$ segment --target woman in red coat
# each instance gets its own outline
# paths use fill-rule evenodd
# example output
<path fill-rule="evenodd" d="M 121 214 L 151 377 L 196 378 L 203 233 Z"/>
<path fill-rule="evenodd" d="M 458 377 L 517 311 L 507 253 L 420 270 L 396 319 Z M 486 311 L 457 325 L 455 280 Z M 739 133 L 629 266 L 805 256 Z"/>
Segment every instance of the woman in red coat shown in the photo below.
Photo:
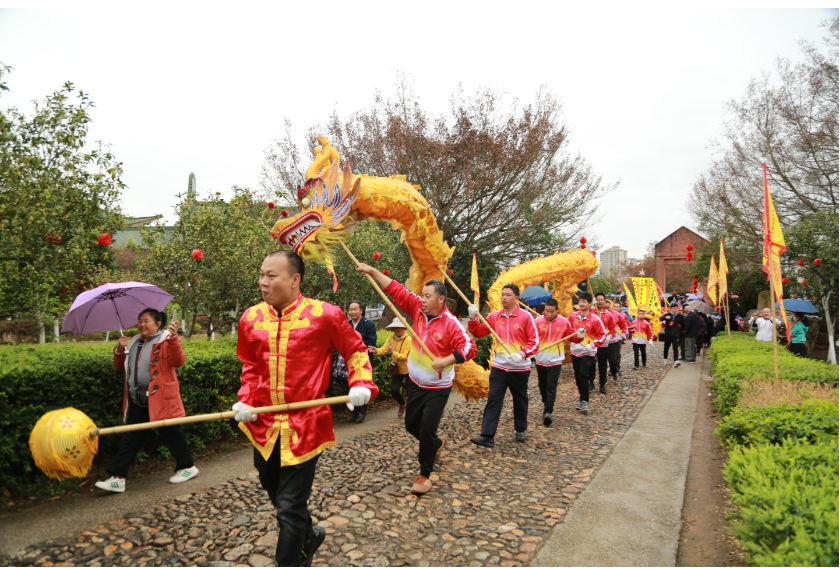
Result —
<path fill-rule="evenodd" d="M 186 359 L 177 333 L 178 325 L 174 321 L 165 332 L 160 330 L 166 323 L 166 314 L 154 309 L 145 309 L 138 316 L 138 334 L 130 340 L 125 336 L 121 336 L 114 351 L 114 361 L 117 368 L 125 372 L 125 386 L 123 406 L 123 419 L 128 424 L 137 424 L 185 416 L 175 369 L 181 367 Z M 125 492 L 125 481 L 130 466 L 148 435 L 149 429 L 125 433 L 118 452 L 110 462 L 107 471 L 112 477 L 94 484 L 104 490 L 115 492 Z M 194 478 L 199 472 L 194 464 L 182 427 L 178 425 L 158 428 L 159 435 L 176 460 L 176 472 L 169 482 L 178 483 Z"/>

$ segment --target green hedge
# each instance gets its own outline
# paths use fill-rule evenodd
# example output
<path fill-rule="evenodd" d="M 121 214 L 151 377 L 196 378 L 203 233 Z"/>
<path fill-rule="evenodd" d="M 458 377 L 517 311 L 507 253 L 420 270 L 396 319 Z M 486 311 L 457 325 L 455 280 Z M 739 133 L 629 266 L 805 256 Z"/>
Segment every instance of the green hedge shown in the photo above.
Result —
<path fill-rule="evenodd" d="M 781 445 L 759 444 L 749 447 L 740 447 L 731 452 L 729 461 L 724 470 L 724 477 L 730 486 L 732 499 L 738 510 L 733 516 L 733 531 L 743 545 L 749 564 L 756 566 L 838 566 L 838 460 L 838 442 L 836 437 L 822 437 L 816 443 L 790 438 L 784 440 Z"/>
<path fill-rule="evenodd" d="M 33 465 L 27 440 L 36 421 L 49 410 L 73 406 L 85 413 L 100 427 L 121 424 L 124 377 L 113 365 L 112 345 L 100 344 L 94 345 L 60 344 L 56 345 L 1 347 L 0 352 L 0 485 L 22 495 L 28 495 L 34 487 L 46 483 L 48 479 Z M 187 415 L 215 412 L 229 408 L 235 401 L 241 365 L 236 357 L 234 341 L 228 340 L 213 342 L 183 342 L 187 362 L 178 371 L 181 393 Z M 184 426 L 188 441 L 193 448 L 203 448 L 205 444 L 233 431 L 230 423 L 225 420 Z M 110 453 L 117 450 L 120 436 L 103 436 L 100 440 L 100 452 Z"/>
<path fill-rule="evenodd" d="M 740 394 L 742 381 L 756 379 L 772 379 L 774 375 L 774 366 L 772 344 L 764 342 L 757 342 L 752 335 L 745 333 L 733 333 L 731 338 L 721 335 L 716 336 L 712 342 L 710 351 L 711 373 L 714 379 L 711 389 L 715 394 L 714 405 L 723 417 L 732 412 L 737 405 Z M 838 384 L 838 368 L 824 362 L 797 357 L 783 348 L 778 349 L 779 375 L 781 379 L 834 385 Z"/>
<path fill-rule="evenodd" d="M 824 400 L 807 400 L 801 405 L 784 405 L 764 407 L 750 410 L 736 409 L 721 424 L 717 431 L 722 443 L 727 446 L 766 444 L 781 444 L 785 438 L 792 437 L 813 443 L 823 436 L 838 437 L 838 408 L 833 402 Z"/>

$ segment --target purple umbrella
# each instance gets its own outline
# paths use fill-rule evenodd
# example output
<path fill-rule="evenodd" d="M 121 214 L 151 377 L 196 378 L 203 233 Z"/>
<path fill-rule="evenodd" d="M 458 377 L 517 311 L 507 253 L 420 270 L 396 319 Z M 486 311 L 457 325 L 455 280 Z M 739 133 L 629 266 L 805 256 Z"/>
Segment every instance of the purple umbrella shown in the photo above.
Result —
<path fill-rule="evenodd" d="M 148 307 L 162 311 L 172 299 L 172 295 L 151 284 L 133 281 L 113 284 L 107 283 L 94 289 L 82 293 L 75 299 L 62 324 L 61 331 L 84 334 L 117 329 L 122 330 L 135 324 L 139 313 Z"/>

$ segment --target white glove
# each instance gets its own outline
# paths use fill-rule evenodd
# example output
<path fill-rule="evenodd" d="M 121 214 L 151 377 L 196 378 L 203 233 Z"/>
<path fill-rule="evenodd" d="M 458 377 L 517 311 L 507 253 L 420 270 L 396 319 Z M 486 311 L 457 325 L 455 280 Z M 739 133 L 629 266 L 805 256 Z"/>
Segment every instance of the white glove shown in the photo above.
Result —
<path fill-rule="evenodd" d="M 257 420 L 257 415 L 250 412 L 254 407 L 248 405 L 242 402 L 236 402 L 232 407 L 232 411 L 237 412 L 235 419 L 239 422 L 252 422 Z"/>
<path fill-rule="evenodd" d="M 588 352 L 593 354 L 597 351 L 595 347 L 591 344 L 585 344 L 584 347 Z"/>
<path fill-rule="evenodd" d="M 351 387 L 348 395 L 350 400 L 346 405 L 349 410 L 353 411 L 356 406 L 362 406 L 368 403 L 371 397 L 371 390 L 365 387 Z"/>
<path fill-rule="evenodd" d="M 512 363 L 516 364 L 522 361 L 523 359 L 522 355 L 517 352 L 510 355 L 510 359 Z"/>
<path fill-rule="evenodd" d="M 474 319 L 477 315 L 479 311 L 478 307 L 474 304 L 470 304 L 468 307 L 468 311 L 469 317 L 470 319 Z"/>
<path fill-rule="evenodd" d="M 577 332 L 577 336 L 579 339 L 583 339 L 584 338 L 586 334 L 586 330 L 584 328 L 580 328 Z"/>

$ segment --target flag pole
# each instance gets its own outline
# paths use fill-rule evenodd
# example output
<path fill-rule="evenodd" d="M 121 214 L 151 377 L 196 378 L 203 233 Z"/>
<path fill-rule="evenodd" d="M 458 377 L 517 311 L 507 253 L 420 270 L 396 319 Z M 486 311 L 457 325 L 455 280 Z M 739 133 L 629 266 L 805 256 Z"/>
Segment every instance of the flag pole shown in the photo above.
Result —
<path fill-rule="evenodd" d="M 769 197 L 765 198 L 764 244 L 767 261 L 771 292 L 771 322 L 773 329 L 773 340 L 774 372 L 775 380 L 779 381 L 778 362 L 778 351 L 777 330 L 775 312 L 776 295 L 775 288 L 775 280 L 773 267 L 772 250 L 773 244 L 769 241 L 770 223 L 770 218 Z M 763 165 L 764 185 L 764 189 L 765 197 L 769 194 L 767 175 L 767 166 L 765 162 Z"/>

